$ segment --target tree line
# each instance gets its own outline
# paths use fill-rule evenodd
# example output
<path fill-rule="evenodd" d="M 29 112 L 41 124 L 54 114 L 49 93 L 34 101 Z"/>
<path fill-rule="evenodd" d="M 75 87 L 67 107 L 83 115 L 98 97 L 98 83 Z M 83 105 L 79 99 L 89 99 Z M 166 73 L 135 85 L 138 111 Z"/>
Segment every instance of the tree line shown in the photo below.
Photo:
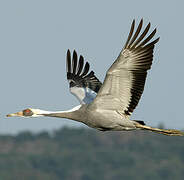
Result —
<path fill-rule="evenodd" d="M 72 180 L 70 179 L 79 180 L 118 180 L 122 179 L 135 180 L 156 180 L 166 179 L 169 180 L 180 180 L 184 178 L 184 137 L 170 137 L 142 131 L 118 132 L 101 132 L 87 128 L 69 128 L 65 127 L 50 133 L 46 132 L 41 132 L 36 134 L 29 132 L 23 132 L 14 136 L 10 135 L 0 135 L 0 180 Z"/>

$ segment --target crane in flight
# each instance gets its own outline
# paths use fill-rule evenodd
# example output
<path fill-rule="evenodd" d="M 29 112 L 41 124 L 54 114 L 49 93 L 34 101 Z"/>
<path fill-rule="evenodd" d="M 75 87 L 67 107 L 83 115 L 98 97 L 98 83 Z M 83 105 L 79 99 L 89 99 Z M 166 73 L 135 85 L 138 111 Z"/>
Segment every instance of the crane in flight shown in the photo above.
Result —
<path fill-rule="evenodd" d="M 26 117 L 36 117 L 45 116 L 71 119 L 85 124 L 90 127 L 103 131 L 115 131 L 138 130 L 146 130 L 170 136 L 184 136 L 184 132 L 168 129 L 170 130 L 155 128 L 145 125 L 144 121 L 132 120 L 130 118 L 140 99 L 144 89 L 147 73 L 147 72 L 151 67 L 153 59 L 153 52 L 155 44 L 159 41 L 159 38 L 153 39 L 156 32 L 156 27 L 149 35 L 148 33 L 151 24 L 150 23 L 142 30 L 143 22 L 142 18 L 134 33 L 135 25 L 135 20 L 133 20 L 127 40 L 124 47 L 115 61 L 107 71 L 105 79 L 103 83 L 99 81 L 94 72 L 89 70 L 90 66 L 88 62 L 85 62 L 82 54 L 79 59 L 75 49 L 72 56 L 69 50 L 67 52 L 66 65 L 67 63 L 67 79 L 69 83 L 70 91 L 79 101 L 81 104 L 68 111 L 48 111 L 29 108 L 19 112 L 6 115 L 9 117 L 15 116 Z"/>

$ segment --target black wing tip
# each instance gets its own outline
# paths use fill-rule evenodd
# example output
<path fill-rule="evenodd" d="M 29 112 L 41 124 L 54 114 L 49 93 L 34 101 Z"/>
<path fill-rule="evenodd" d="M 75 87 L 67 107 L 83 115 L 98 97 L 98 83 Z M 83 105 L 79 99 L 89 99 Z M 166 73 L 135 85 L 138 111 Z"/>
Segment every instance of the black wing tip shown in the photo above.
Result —
<path fill-rule="evenodd" d="M 153 36 L 156 34 L 157 30 L 157 28 L 155 28 L 152 33 L 155 34 Z"/>
<path fill-rule="evenodd" d="M 84 59 L 84 58 L 81 54 L 79 58 L 80 59 Z"/>
<path fill-rule="evenodd" d="M 83 73 L 79 76 L 84 76 L 89 73 L 90 74 L 93 73 L 94 75 L 94 71 L 91 71 L 89 72 L 90 69 L 90 64 L 87 60 L 85 63 L 85 65 L 83 68 L 83 62 L 85 61 L 83 56 L 81 54 L 78 59 L 77 54 L 77 53 L 75 49 L 73 51 L 73 57 L 72 55 L 73 61 L 77 62 L 76 66 L 77 65 L 82 64 Z M 68 67 L 71 62 L 71 53 L 69 49 L 67 51 L 67 65 Z M 72 74 L 74 72 L 68 72 L 68 73 Z M 76 74 L 79 72 L 75 73 L 75 75 L 79 75 L 80 74 Z M 68 62 L 69 60 L 69 64 Z"/>
<path fill-rule="evenodd" d="M 144 22 L 144 18 L 142 17 L 139 24 Z M 148 25 L 151 26 L 151 22 L 149 22 Z M 134 20 L 135 22 L 135 19 Z"/>
<path fill-rule="evenodd" d="M 76 50 L 73 50 L 73 56 L 71 57 L 70 51 L 68 48 L 67 55 L 67 69 L 68 67 L 67 75 L 67 79 L 70 80 L 74 81 L 78 88 L 78 86 L 84 87 L 84 86 L 89 88 L 95 92 L 98 93 L 99 90 L 102 84 L 94 74 L 95 74 L 94 71 L 90 71 L 90 65 L 88 61 L 85 61 L 85 64 L 84 62 L 84 58 L 81 54 L 78 59 Z"/>
<path fill-rule="evenodd" d="M 143 24 L 144 20 L 144 18 L 141 18 L 139 24 Z M 134 24 L 135 26 L 136 20 L 134 19 L 133 18 L 132 25 Z"/>
<path fill-rule="evenodd" d="M 150 21 L 144 29 L 143 33 L 140 34 L 140 32 L 142 28 L 143 23 L 143 19 L 142 17 L 139 23 L 135 32 L 134 31 L 135 24 L 135 20 L 134 18 L 131 26 L 131 29 L 126 43 L 124 47 L 124 49 L 134 49 L 138 47 L 146 45 L 155 35 L 157 31 L 157 29 L 156 27 L 146 39 L 145 37 L 147 34 L 150 28 L 151 24 Z M 159 38 L 158 38 L 152 42 L 154 42 L 154 44 L 158 42 L 159 40 Z M 130 35 L 131 33 L 131 37 Z"/>
<path fill-rule="evenodd" d="M 135 25 L 135 19 L 133 19 L 132 24 L 133 25 Z"/>
<path fill-rule="evenodd" d="M 89 62 L 87 60 L 86 62 L 87 66 L 90 66 Z"/>
<path fill-rule="evenodd" d="M 71 53 L 70 49 L 67 49 L 67 55 L 71 55 Z M 73 54 L 77 54 L 76 50 L 74 48 L 73 53 Z"/>
<path fill-rule="evenodd" d="M 145 48 L 152 47 L 153 48 L 155 44 L 159 41 L 160 37 L 157 38 L 148 44 L 144 46 Z"/>
<path fill-rule="evenodd" d="M 73 50 L 73 54 L 71 58 L 71 53 L 69 49 L 67 51 L 67 62 L 66 60 L 67 68 L 67 73 L 71 74 L 69 75 L 67 75 L 67 80 L 69 76 L 71 77 L 73 73 L 73 76 L 86 76 L 88 74 L 90 67 L 89 61 L 88 63 L 86 60 L 85 65 L 83 68 L 84 58 L 82 55 L 80 55 L 78 60 L 78 56 L 77 53 L 75 49 Z M 81 75 L 81 71 L 83 71 L 82 73 Z"/>
<path fill-rule="evenodd" d="M 76 50 L 73 50 L 73 58 L 76 59 L 77 58 L 77 54 Z"/>
<path fill-rule="evenodd" d="M 77 54 L 76 50 L 74 48 L 73 52 L 73 56 L 76 56 Z"/>
<path fill-rule="evenodd" d="M 160 37 L 158 37 L 158 38 L 154 40 L 154 44 L 156 44 L 160 39 Z"/>
<path fill-rule="evenodd" d="M 68 48 L 67 53 L 67 59 L 68 61 L 71 56 L 70 50 Z"/>
<path fill-rule="evenodd" d="M 71 72 L 71 54 L 69 49 L 67 50 L 66 63 L 66 67 L 67 73 L 70 72 Z"/>
<path fill-rule="evenodd" d="M 75 74 L 77 69 L 77 63 L 78 59 L 76 51 L 75 50 L 73 51 L 72 64 L 73 74 Z"/>
<path fill-rule="evenodd" d="M 69 49 L 67 51 L 67 60 L 71 58 L 71 53 Z"/>
<path fill-rule="evenodd" d="M 143 24 L 143 19 L 142 17 L 139 24 Z"/>

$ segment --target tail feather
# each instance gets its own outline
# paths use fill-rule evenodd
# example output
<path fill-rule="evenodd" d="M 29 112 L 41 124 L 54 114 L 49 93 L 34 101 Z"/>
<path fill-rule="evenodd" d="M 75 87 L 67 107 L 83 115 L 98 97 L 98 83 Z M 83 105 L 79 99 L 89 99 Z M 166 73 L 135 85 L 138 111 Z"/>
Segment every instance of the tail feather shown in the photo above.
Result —
<path fill-rule="evenodd" d="M 184 132 L 177 130 L 169 129 L 165 130 L 167 129 L 163 129 L 155 128 L 139 124 L 136 124 L 136 127 L 143 130 L 147 130 L 161 134 L 163 134 L 169 136 L 184 136 Z"/>
<path fill-rule="evenodd" d="M 140 120 L 133 120 L 136 122 L 142 125 L 145 125 L 145 122 Z"/>

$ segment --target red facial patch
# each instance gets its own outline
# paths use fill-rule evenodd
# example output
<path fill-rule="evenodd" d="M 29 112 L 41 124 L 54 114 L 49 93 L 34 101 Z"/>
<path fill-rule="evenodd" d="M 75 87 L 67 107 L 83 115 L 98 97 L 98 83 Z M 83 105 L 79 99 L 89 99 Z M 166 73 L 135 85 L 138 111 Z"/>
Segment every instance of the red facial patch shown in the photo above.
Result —
<path fill-rule="evenodd" d="M 26 116 L 32 116 L 33 114 L 33 113 L 30 109 L 27 109 L 23 110 L 23 115 Z"/>
<path fill-rule="evenodd" d="M 23 110 L 26 112 L 24 113 L 30 113 L 30 109 Z"/>

